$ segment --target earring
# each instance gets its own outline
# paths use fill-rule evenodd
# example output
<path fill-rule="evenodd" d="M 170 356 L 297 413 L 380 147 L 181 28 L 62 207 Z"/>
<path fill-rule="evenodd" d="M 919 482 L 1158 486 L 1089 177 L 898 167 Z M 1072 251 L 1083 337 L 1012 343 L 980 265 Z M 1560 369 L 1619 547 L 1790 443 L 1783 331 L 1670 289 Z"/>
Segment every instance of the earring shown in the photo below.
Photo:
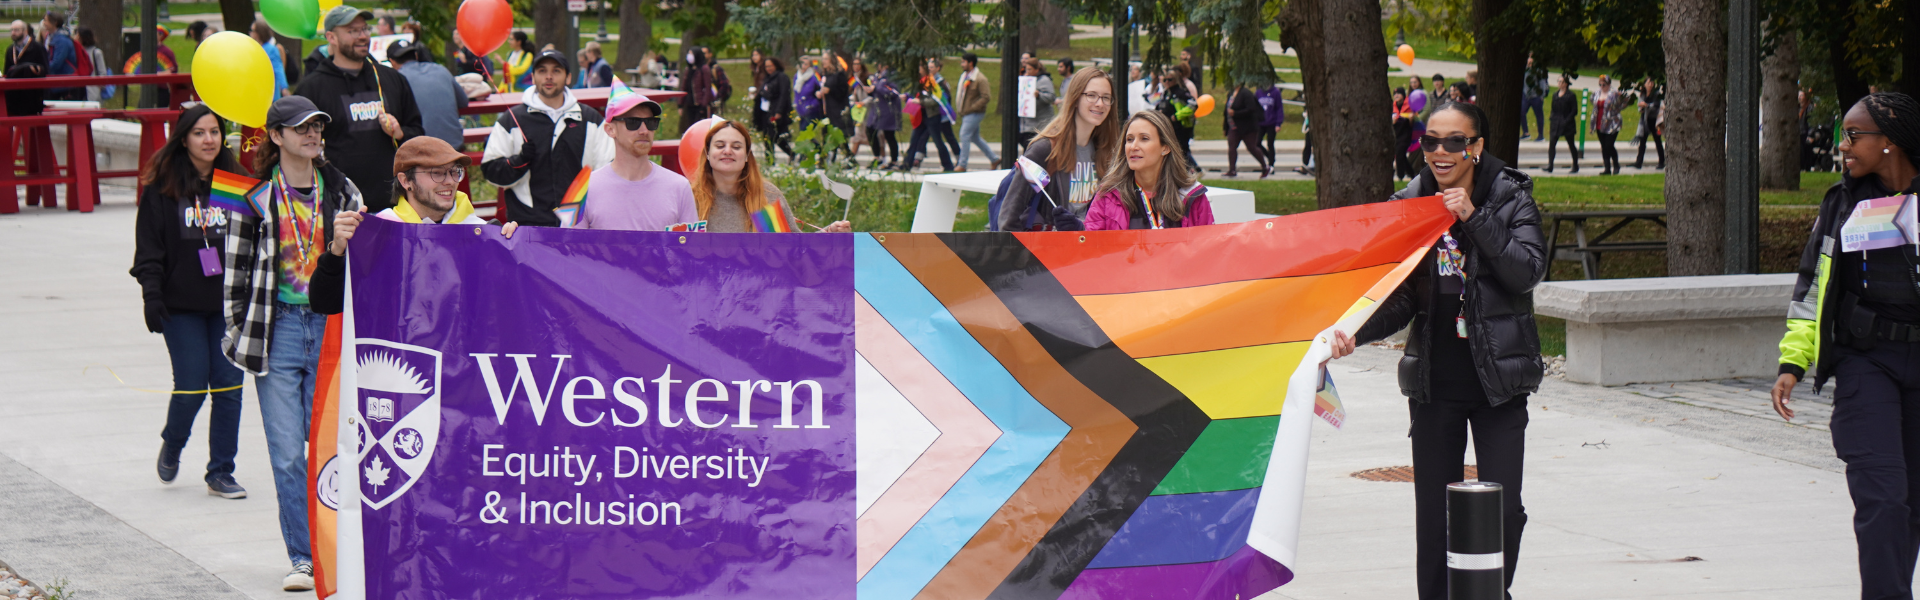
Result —
<path fill-rule="evenodd" d="M 1883 154 L 1890 154 L 1890 148 L 1883 148 Z"/>

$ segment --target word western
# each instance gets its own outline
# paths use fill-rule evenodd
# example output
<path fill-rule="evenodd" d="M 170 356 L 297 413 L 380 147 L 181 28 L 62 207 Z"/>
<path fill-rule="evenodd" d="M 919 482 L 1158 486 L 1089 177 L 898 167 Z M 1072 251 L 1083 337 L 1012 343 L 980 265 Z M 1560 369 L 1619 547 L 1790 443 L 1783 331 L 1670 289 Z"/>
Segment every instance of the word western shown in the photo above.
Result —
<path fill-rule="evenodd" d="M 645 424 L 651 416 L 663 427 L 677 427 L 686 422 L 707 430 L 720 427 L 733 418 L 732 428 L 756 428 L 752 406 L 755 393 L 779 390 L 780 418 L 774 429 L 802 429 L 793 420 L 798 391 L 805 390 L 811 420 L 806 429 L 827 429 L 824 419 L 825 394 L 818 382 L 811 380 L 774 382 L 763 380 L 722 381 L 714 379 L 699 379 L 683 389 L 681 419 L 673 414 L 674 386 L 686 382 L 673 378 L 671 364 L 648 386 L 649 381 L 638 377 L 619 377 L 609 386 L 593 375 L 574 376 L 564 387 L 557 386 L 570 355 L 550 355 L 555 362 L 546 387 L 540 388 L 533 365 L 534 354 L 506 354 L 516 369 L 504 394 L 493 361 L 499 354 L 469 354 L 476 361 L 500 425 L 504 425 L 515 398 L 524 395 L 537 427 L 542 424 L 558 388 L 561 414 L 574 426 L 592 427 L 606 420 L 619 427 L 637 427 Z M 598 409 L 583 406 L 584 401 L 607 401 L 609 388 L 617 405 Z M 649 414 L 648 396 L 657 399 L 657 410 Z M 729 412 L 717 406 L 736 402 L 737 409 Z M 617 410 L 622 407 L 628 409 L 626 416 Z M 701 404 L 710 403 L 704 413 Z"/>

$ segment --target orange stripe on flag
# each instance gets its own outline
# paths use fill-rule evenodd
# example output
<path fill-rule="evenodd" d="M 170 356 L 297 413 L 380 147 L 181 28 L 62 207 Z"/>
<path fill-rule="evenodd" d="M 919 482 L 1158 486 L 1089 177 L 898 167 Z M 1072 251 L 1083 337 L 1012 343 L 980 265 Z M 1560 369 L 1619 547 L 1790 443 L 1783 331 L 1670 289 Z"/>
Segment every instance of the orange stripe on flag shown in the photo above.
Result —
<path fill-rule="evenodd" d="M 1122 350 L 1136 359 L 1307 340 L 1343 316 L 1351 305 L 1345 299 L 1360 297 L 1401 265 L 1390 263 L 1345 272 L 1322 275 L 1235 282 L 1181 289 L 1106 295 L 1076 296 L 1076 300 Z M 1315 302 L 1317 298 L 1343 299 L 1339 302 Z"/>
<path fill-rule="evenodd" d="M 311 545 L 317 596 L 323 599 L 333 595 L 336 590 L 335 574 L 336 564 L 336 511 L 321 504 L 317 498 L 319 479 L 322 469 L 336 454 L 339 388 L 339 360 L 343 333 L 341 315 L 329 316 L 317 372 L 311 425 L 309 429 L 309 449 L 307 493 Z"/>

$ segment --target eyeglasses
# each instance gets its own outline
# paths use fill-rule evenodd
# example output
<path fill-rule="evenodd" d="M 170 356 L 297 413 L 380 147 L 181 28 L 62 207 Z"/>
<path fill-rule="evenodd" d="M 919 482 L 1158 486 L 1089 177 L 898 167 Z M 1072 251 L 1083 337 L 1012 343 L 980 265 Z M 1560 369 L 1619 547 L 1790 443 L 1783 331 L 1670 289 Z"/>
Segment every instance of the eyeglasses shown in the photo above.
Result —
<path fill-rule="evenodd" d="M 437 183 L 457 183 L 463 180 L 466 174 L 465 168 L 455 167 L 446 169 L 414 169 L 416 175 L 423 174 L 427 175 L 431 180 Z"/>
<path fill-rule="evenodd" d="M 654 131 L 658 129 L 662 121 L 662 117 L 623 117 L 615 120 L 622 124 L 627 131 L 637 131 L 643 124 L 650 131 Z"/>
<path fill-rule="evenodd" d="M 1085 101 L 1108 105 L 1112 105 L 1114 99 L 1112 95 L 1105 95 L 1088 92 L 1081 95 Z"/>
<path fill-rule="evenodd" d="M 1885 135 L 1884 133 L 1877 131 L 1845 130 L 1844 135 L 1849 143 L 1858 143 L 1859 136 L 1868 135 Z"/>
<path fill-rule="evenodd" d="M 1469 137 L 1461 135 L 1455 135 L 1443 138 L 1422 135 L 1420 145 L 1424 152 L 1434 152 L 1442 148 L 1448 153 L 1458 153 L 1464 151 L 1468 145 L 1481 138 L 1478 137 Z"/>
<path fill-rule="evenodd" d="M 298 135 L 307 135 L 315 132 L 324 130 L 326 123 L 316 120 L 311 120 L 301 124 L 284 128 Z"/>

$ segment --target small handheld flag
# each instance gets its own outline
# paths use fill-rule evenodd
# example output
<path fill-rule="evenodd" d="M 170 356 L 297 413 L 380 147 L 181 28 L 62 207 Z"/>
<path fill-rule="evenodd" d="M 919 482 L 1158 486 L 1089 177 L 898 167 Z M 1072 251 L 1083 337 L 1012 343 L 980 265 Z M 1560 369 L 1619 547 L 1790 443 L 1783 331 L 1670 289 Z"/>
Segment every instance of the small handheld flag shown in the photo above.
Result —
<path fill-rule="evenodd" d="M 1335 385 L 1326 366 L 1322 364 L 1320 371 L 1320 385 L 1314 397 L 1315 404 L 1314 409 L 1315 414 L 1338 429 L 1342 427 L 1346 418 L 1346 414 Z"/>
<path fill-rule="evenodd" d="M 850 214 L 850 210 L 854 191 L 853 187 L 847 184 L 834 181 L 828 178 L 824 171 L 817 174 L 824 187 L 837 196 L 845 201 L 845 205 L 842 221 L 845 221 Z"/>
<path fill-rule="evenodd" d="M 1050 174 L 1043 166 L 1025 156 L 1021 156 L 1016 159 L 1015 165 L 1029 184 L 1037 192 L 1043 195 L 1051 204 L 1058 206 L 1057 202 L 1048 195 L 1044 188 L 1050 181 Z"/>
<path fill-rule="evenodd" d="M 592 170 L 583 166 L 572 182 L 561 200 L 561 204 L 584 204 Z"/>
<path fill-rule="evenodd" d="M 751 215 L 756 231 L 762 233 L 788 233 L 793 232 L 790 220 L 783 203 L 777 202 L 769 202 L 760 210 Z"/>
<path fill-rule="evenodd" d="M 252 217 L 259 217 L 261 213 L 248 199 L 248 192 L 260 184 L 260 180 L 216 169 L 213 174 L 209 201 L 211 205 L 232 212 Z"/>

